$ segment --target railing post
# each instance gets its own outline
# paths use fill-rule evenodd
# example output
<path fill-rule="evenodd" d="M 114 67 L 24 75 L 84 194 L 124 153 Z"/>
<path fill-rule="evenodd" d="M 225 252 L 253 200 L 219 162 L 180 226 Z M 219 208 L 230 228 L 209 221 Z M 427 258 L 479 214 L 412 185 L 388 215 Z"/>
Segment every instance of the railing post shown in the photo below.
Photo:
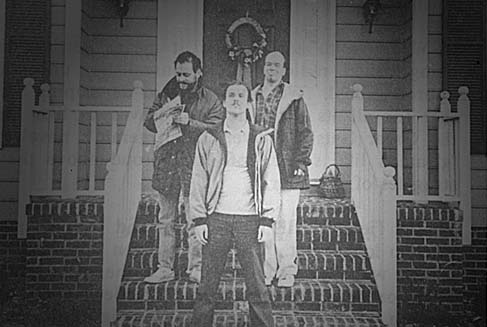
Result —
<path fill-rule="evenodd" d="M 352 86 L 353 94 L 351 106 L 352 114 L 352 146 L 351 150 L 352 154 L 351 177 L 351 199 L 356 202 L 356 197 L 360 194 L 358 181 L 360 180 L 359 171 L 360 171 L 359 162 L 359 149 L 353 146 L 358 144 L 357 139 L 359 136 L 358 132 L 354 123 L 354 113 L 363 112 L 364 105 L 362 93 L 363 88 L 361 84 L 356 84 Z"/>
<path fill-rule="evenodd" d="M 458 144 L 458 156 L 457 165 L 459 181 L 460 209 L 463 213 L 462 236 L 463 244 L 467 246 L 471 244 L 471 191 L 471 162 L 470 153 L 471 149 L 470 140 L 470 101 L 467 95 L 469 91 L 468 87 L 463 86 L 458 89 L 460 95 L 457 104 L 457 110 L 460 116 Z"/>
<path fill-rule="evenodd" d="M 30 202 L 30 197 L 32 181 L 32 143 L 33 111 L 35 104 L 35 93 L 33 87 L 35 81 L 31 78 L 24 79 L 25 86 L 22 92 L 21 99 L 21 124 L 20 147 L 19 180 L 18 203 L 18 238 L 26 238 L 27 228 L 27 224 L 26 205 Z"/>
<path fill-rule="evenodd" d="M 444 117 L 448 116 L 451 112 L 451 106 L 449 100 L 450 95 L 448 91 L 441 92 L 440 111 L 444 116 L 439 118 L 438 127 L 438 145 L 439 179 L 439 196 L 454 195 L 455 193 L 455 187 L 454 158 L 455 153 L 453 147 L 454 143 L 453 136 L 453 131 L 452 127 L 454 123 L 453 121 L 447 120 Z"/>
<path fill-rule="evenodd" d="M 395 171 L 393 167 L 389 166 L 384 168 L 384 176 L 382 188 L 381 200 L 383 204 L 382 213 L 382 224 L 384 232 L 384 240 L 385 244 L 379 245 L 382 249 L 382 269 L 385 273 L 383 275 L 383 294 L 381 298 L 382 302 L 382 318 L 384 323 L 388 326 L 396 326 L 397 320 L 397 289 L 396 285 L 397 271 L 397 239 L 396 235 L 397 227 L 397 207 L 396 198 L 397 190 L 396 183 L 394 179 Z"/>
<path fill-rule="evenodd" d="M 132 107 L 116 157 L 107 165 L 109 171 L 105 181 L 104 230 L 103 241 L 102 322 L 102 327 L 109 327 L 111 322 L 116 319 L 116 301 L 122 277 L 136 214 L 141 197 L 142 173 L 142 131 L 144 94 L 141 81 L 135 81 L 132 96 Z"/>

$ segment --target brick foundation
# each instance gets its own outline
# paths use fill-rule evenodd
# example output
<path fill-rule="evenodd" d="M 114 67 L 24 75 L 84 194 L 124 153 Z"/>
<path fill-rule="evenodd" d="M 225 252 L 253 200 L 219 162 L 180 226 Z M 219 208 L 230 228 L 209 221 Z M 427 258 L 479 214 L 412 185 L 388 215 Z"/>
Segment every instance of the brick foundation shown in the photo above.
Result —
<path fill-rule="evenodd" d="M 26 241 L 17 239 L 17 222 L 13 221 L 0 221 L 0 296 L 2 300 L 7 300 L 12 296 L 12 292 L 22 292 L 24 288 L 25 267 L 26 261 Z"/>
<path fill-rule="evenodd" d="M 466 303 L 467 309 L 483 316 L 484 321 L 487 321 L 487 314 L 485 309 L 487 306 L 486 300 L 487 270 L 487 227 L 472 227 L 472 245 L 465 248 L 464 273 L 463 278 L 463 282 L 465 289 L 465 293 L 464 298 Z"/>
<path fill-rule="evenodd" d="M 415 315 L 435 311 L 444 311 L 454 314 L 464 312 L 462 279 L 463 251 L 461 234 L 462 228 L 460 211 L 441 206 L 435 207 L 430 206 L 426 207 L 409 204 L 399 204 L 397 211 L 397 222 L 398 260 L 397 264 L 398 274 L 398 311 L 400 315 Z"/>
<path fill-rule="evenodd" d="M 26 290 L 30 296 L 74 298 L 80 300 L 85 299 L 96 302 L 101 301 L 102 261 L 103 219 L 103 204 L 90 201 L 71 201 L 69 202 L 54 202 L 34 203 L 27 206 L 28 221 L 26 270 Z"/>

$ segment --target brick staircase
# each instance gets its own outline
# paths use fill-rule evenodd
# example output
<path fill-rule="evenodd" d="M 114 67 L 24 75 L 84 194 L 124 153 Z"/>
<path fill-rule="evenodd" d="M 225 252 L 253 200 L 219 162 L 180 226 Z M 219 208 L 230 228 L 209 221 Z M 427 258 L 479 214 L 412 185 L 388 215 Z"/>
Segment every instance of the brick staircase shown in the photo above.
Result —
<path fill-rule="evenodd" d="M 298 262 L 299 268 L 296 282 L 293 288 L 286 289 L 273 286 L 269 288 L 273 302 L 273 314 L 276 326 L 384 326 L 380 317 L 380 300 L 371 269 L 358 219 L 354 208 L 349 201 L 326 200 L 312 195 L 302 196 L 298 211 Z M 166 283 L 153 285 L 144 283 L 142 279 L 157 268 L 157 235 L 156 226 L 158 207 L 152 199 L 144 199 L 140 204 L 131 242 L 117 304 L 118 314 L 114 326 L 123 327 L 190 326 L 192 309 L 198 286 L 188 281 L 185 269 L 187 262 L 187 244 L 184 229 L 184 213 L 179 219 L 177 226 L 177 236 L 178 252 L 174 269 L 179 279 Z M 240 266 L 233 250 L 228 255 L 225 272 L 219 287 L 219 300 L 215 317 L 215 326 L 248 326 L 248 306 L 245 300 L 245 285 Z"/>

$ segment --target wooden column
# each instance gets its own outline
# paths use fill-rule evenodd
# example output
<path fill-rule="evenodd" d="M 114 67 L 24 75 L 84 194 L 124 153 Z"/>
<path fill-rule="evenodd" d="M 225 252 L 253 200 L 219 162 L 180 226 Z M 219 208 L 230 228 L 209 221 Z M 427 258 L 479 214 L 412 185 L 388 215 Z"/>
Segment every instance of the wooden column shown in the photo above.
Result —
<path fill-rule="evenodd" d="M 314 136 L 314 145 L 312 155 L 313 164 L 310 168 L 310 175 L 312 182 L 316 183 L 323 172 L 324 167 L 329 163 L 335 163 L 335 74 L 336 12 L 336 0 L 327 1 L 305 0 L 291 0 L 290 51 L 289 65 L 290 71 L 290 82 L 296 86 L 303 88 L 306 102 L 310 113 Z"/>
<path fill-rule="evenodd" d="M 32 141 L 33 112 L 35 104 L 35 93 L 33 87 L 35 81 L 31 78 L 27 78 L 23 80 L 25 86 L 22 92 L 21 101 L 21 127 L 19 171 L 18 213 L 18 238 L 26 238 L 27 228 L 27 218 L 25 210 L 26 206 L 30 201 L 30 195 L 32 179 Z"/>
<path fill-rule="evenodd" d="M 73 198 L 77 189 L 78 147 L 78 137 L 79 139 L 78 124 L 78 111 L 80 94 L 80 49 L 81 27 L 81 10 L 82 2 L 77 0 L 65 0 L 65 32 L 64 55 L 64 101 L 63 124 L 62 171 L 62 198 Z"/>
<path fill-rule="evenodd" d="M 157 5 L 157 75 L 156 82 L 157 92 L 159 92 L 169 79 L 174 76 L 174 61 L 179 53 L 187 50 L 192 52 L 202 59 L 203 47 L 203 0 L 158 0 Z"/>
<path fill-rule="evenodd" d="M 460 122 L 458 140 L 459 153 L 457 162 L 460 200 L 460 208 L 463 212 L 462 231 L 462 240 L 464 245 L 470 245 L 471 243 L 472 207 L 471 202 L 471 151 L 470 124 L 470 101 L 468 97 L 468 87 L 464 86 L 457 89 L 460 95 L 457 104 L 457 110 L 460 115 Z"/>
<path fill-rule="evenodd" d="M 412 17 L 412 111 L 419 113 L 426 113 L 428 110 L 428 7 L 428 0 L 413 0 L 412 4 L 413 8 Z M 413 193 L 416 197 L 416 201 L 420 203 L 428 202 L 425 197 L 428 193 L 428 122 L 426 117 L 420 117 L 417 119 L 413 119 Z"/>

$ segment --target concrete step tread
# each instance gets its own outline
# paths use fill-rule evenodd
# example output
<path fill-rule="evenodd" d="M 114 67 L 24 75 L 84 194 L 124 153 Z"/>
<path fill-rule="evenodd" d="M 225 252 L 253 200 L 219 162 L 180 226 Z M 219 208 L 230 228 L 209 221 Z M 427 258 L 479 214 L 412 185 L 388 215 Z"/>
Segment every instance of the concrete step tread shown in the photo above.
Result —
<path fill-rule="evenodd" d="M 358 313 L 324 312 L 318 312 L 313 314 L 296 312 L 292 313 L 285 313 L 278 311 L 273 312 L 274 323 L 276 327 L 293 327 L 297 326 L 304 327 L 380 327 L 385 326 L 377 313 Z M 125 311 L 119 312 L 115 326 L 120 327 L 187 327 L 191 326 L 192 311 L 186 311 Z M 214 327 L 249 327 L 249 322 L 248 313 L 239 311 L 228 311 L 218 310 L 215 312 L 214 323 Z"/>

